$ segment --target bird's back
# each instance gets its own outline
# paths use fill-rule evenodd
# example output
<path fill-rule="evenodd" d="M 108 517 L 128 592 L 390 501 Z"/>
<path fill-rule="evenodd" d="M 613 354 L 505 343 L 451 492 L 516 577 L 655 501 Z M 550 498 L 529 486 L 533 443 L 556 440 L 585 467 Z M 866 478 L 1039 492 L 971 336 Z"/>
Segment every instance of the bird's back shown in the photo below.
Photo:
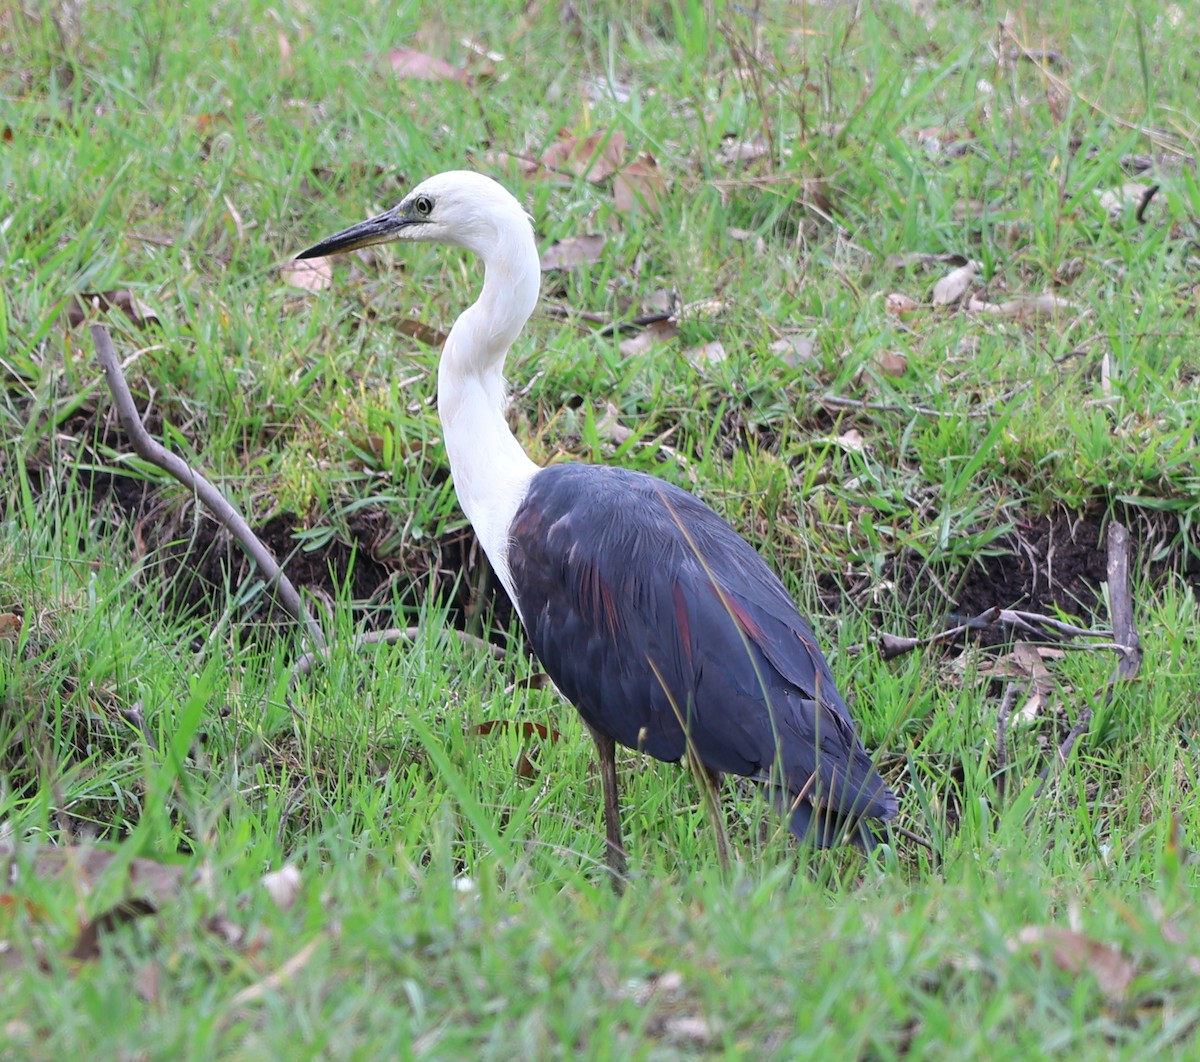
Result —
<path fill-rule="evenodd" d="M 668 761 L 683 757 L 688 735 L 701 762 L 714 770 L 785 782 L 780 788 L 799 800 L 790 819 L 794 830 L 830 844 L 843 820 L 891 817 L 897 802 L 870 761 L 809 626 L 767 563 L 721 518 L 691 494 L 646 474 L 603 466 L 561 463 L 536 473 L 511 525 L 508 560 L 526 630 L 547 672 L 589 725 L 623 744 Z M 814 806 L 824 809 L 825 825 L 809 833 Z"/>

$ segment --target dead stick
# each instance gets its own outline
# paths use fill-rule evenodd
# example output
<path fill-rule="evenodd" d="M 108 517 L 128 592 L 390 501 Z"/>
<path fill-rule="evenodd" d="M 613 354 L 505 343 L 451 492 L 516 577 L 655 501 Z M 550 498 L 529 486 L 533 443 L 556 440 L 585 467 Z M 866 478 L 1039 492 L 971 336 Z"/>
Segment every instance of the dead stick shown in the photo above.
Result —
<path fill-rule="evenodd" d="M 890 659 L 916 649 L 953 639 L 966 632 L 999 624 L 1042 638 L 1049 638 L 1056 635 L 1108 639 L 1115 637 L 1112 631 L 1079 627 L 1041 614 L 993 607 L 962 623 L 924 638 L 919 638 L 882 633 L 876 638 L 883 659 Z M 1116 643 L 1107 643 L 1085 647 L 1092 649 L 1111 648 L 1123 653 L 1129 648 L 1117 639 Z M 1038 630 L 1039 626 L 1048 630 Z"/>
<path fill-rule="evenodd" d="M 326 644 L 322 632 L 307 610 L 300 596 L 275 559 L 254 533 L 240 513 L 204 476 L 190 467 L 182 458 L 168 450 L 146 431 L 126 382 L 107 330 L 103 325 L 92 324 L 90 330 L 97 354 L 121 422 L 136 452 L 147 461 L 168 473 L 190 490 L 224 527 L 230 532 L 277 590 L 280 603 L 301 624 L 313 645 L 321 649 Z"/>
<path fill-rule="evenodd" d="M 837 407 L 879 412 L 893 412 L 922 415 L 943 418 L 965 417 L 970 418 L 981 418 L 988 415 L 988 411 L 976 410 L 961 412 L 939 410 L 919 405 L 903 405 L 895 403 L 874 402 L 847 398 L 830 394 L 823 394 L 816 399 L 820 404 Z"/>
<path fill-rule="evenodd" d="M 1113 625 L 1113 633 L 1119 655 L 1117 665 L 1101 693 L 1096 696 L 1104 707 L 1111 703 L 1118 684 L 1134 679 L 1140 668 L 1142 654 L 1139 635 L 1134 624 L 1129 572 L 1130 543 L 1127 529 L 1115 520 L 1109 527 L 1107 539 L 1107 576 L 1110 614 Z M 1084 707 L 1079 718 L 1060 746 L 1055 757 L 1039 774 L 1041 781 L 1034 797 L 1040 796 L 1053 775 L 1067 760 L 1076 742 L 1088 728 L 1094 715 L 1094 707 L 1090 704 Z"/>

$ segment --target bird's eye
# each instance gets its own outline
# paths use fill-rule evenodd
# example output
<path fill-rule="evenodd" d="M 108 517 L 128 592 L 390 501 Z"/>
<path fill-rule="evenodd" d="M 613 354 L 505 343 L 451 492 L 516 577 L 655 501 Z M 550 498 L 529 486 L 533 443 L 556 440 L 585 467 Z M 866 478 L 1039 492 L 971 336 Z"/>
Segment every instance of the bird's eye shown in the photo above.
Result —
<path fill-rule="evenodd" d="M 433 207 L 433 201 L 427 196 L 422 195 L 416 198 L 413 203 L 413 209 L 416 214 L 421 217 L 428 217 L 432 211 Z"/>

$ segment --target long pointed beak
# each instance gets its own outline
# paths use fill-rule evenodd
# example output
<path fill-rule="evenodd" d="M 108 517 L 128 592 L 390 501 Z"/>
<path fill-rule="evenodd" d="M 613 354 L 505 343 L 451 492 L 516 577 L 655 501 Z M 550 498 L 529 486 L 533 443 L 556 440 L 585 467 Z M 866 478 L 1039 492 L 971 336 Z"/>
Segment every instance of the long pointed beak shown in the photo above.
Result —
<path fill-rule="evenodd" d="M 322 257 L 396 239 L 402 229 L 420 223 L 419 219 L 400 214 L 392 210 L 354 225 L 308 248 L 296 255 L 297 259 Z"/>

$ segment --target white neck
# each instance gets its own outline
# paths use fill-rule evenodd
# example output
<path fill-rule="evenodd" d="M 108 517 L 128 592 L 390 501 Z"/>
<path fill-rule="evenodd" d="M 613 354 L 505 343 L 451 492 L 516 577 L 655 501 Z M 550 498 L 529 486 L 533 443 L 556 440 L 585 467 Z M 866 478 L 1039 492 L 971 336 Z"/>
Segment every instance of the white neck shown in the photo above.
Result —
<path fill-rule="evenodd" d="M 438 407 L 455 490 L 460 503 L 496 573 L 512 600 L 517 603 L 507 558 L 509 527 L 538 467 L 526 454 L 508 427 L 505 417 L 506 391 L 503 376 L 504 357 L 537 303 L 540 271 L 532 235 L 527 229 L 524 240 L 499 240 L 484 253 L 485 281 L 479 299 L 458 318 L 445 344 L 439 366 Z"/>

